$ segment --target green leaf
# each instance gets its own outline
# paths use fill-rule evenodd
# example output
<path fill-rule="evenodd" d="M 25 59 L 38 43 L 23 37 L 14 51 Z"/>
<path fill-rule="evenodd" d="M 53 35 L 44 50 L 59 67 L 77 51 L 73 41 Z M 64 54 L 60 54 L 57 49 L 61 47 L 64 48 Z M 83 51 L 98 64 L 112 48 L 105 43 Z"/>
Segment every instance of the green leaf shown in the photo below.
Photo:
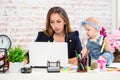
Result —
<path fill-rule="evenodd" d="M 24 50 L 18 46 L 14 46 L 16 47 L 11 47 L 8 51 L 7 60 L 11 62 L 21 62 L 26 58 L 25 54 L 25 50 Z"/>

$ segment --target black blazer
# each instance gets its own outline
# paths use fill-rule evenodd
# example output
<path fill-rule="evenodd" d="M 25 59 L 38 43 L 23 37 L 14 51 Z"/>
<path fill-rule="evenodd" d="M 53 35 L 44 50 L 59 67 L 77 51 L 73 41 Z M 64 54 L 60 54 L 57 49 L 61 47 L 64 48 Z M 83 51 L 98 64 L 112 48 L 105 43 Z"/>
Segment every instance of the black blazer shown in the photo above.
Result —
<path fill-rule="evenodd" d="M 76 32 L 71 32 L 68 34 L 68 38 L 66 39 L 65 37 L 65 42 L 67 42 L 68 46 L 68 58 L 71 58 L 76 57 L 75 51 L 76 49 L 77 53 L 80 53 L 82 49 L 81 42 L 79 38 L 79 34 L 78 31 L 74 31 Z M 53 36 L 49 37 L 43 32 L 40 31 L 40 33 L 39 31 L 36 39 L 35 42 L 53 42 L 54 41 Z"/>

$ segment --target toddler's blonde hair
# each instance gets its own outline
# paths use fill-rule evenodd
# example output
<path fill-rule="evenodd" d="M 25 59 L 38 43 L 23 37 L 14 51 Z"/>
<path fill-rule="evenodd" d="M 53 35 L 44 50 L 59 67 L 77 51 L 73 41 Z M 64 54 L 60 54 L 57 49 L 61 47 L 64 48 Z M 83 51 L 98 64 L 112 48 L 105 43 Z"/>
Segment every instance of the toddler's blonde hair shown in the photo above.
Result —
<path fill-rule="evenodd" d="M 89 17 L 85 20 L 88 21 L 97 25 L 101 27 L 101 25 L 98 19 L 94 17 Z"/>

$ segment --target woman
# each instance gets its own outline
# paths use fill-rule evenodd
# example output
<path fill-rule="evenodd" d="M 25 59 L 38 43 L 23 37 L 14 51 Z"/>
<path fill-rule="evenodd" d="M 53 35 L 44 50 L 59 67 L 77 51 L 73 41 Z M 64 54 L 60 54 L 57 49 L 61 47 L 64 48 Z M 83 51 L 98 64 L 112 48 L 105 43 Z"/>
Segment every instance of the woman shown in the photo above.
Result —
<path fill-rule="evenodd" d="M 46 20 L 46 29 L 42 31 L 39 32 L 37 37 L 35 41 L 38 42 L 67 42 L 68 46 L 68 53 L 69 63 L 72 64 L 76 64 L 77 62 L 75 51 L 76 49 L 77 53 L 80 53 L 82 49 L 81 43 L 79 38 L 79 34 L 78 31 L 73 32 L 71 29 L 68 17 L 64 9 L 60 7 L 52 7 L 48 12 Z"/>

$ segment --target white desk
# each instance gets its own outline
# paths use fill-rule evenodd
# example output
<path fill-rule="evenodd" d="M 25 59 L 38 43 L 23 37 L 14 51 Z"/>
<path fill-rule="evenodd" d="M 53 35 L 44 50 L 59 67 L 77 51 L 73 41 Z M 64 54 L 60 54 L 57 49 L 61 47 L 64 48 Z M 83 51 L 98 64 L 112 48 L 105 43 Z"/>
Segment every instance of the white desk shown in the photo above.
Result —
<path fill-rule="evenodd" d="M 47 73 L 47 70 L 45 69 L 34 69 L 33 68 L 32 73 L 28 74 L 16 73 L 10 73 L 8 72 L 4 73 L 0 73 L 0 80 L 119 80 L 120 78 L 120 72 L 93 72 L 79 73 L 75 72 L 77 73 L 73 72 L 75 73 L 69 72 L 55 73 Z M 120 67 L 120 64 L 116 64 L 119 65 Z"/>

